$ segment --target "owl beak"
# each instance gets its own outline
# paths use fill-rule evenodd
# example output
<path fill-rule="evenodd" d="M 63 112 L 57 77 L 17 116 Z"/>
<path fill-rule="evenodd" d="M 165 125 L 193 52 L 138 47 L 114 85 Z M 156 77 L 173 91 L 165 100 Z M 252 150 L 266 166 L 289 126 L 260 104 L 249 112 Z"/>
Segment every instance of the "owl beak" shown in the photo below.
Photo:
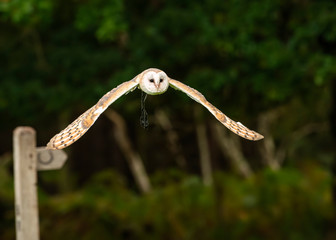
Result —
<path fill-rule="evenodd" d="M 156 84 L 158 83 L 154 83 L 155 87 L 158 89 L 160 85 L 160 83 Z"/>

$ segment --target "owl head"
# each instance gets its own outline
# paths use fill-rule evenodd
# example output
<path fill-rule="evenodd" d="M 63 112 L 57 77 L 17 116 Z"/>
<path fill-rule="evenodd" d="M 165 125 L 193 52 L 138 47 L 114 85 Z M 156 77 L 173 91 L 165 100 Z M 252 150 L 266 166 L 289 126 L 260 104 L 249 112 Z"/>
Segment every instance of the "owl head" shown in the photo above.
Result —
<path fill-rule="evenodd" d="M 161 70 L 153 68 L 146 70 L 139 76 L 139 84 L 141 89 L 146 93 L 150 95 L 158 95 L 164 93 L 168 89 L 169 85 L 169 81 L 168 77 L 165 72 Z"/>

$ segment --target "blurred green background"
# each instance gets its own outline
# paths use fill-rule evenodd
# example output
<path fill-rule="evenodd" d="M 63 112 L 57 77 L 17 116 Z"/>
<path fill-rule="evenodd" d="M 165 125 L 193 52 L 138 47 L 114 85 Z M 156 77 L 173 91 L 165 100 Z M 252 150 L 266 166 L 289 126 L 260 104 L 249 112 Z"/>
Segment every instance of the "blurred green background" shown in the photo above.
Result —
<path fill-rule="evenodd" d="M 230 117 L 263 134 L 265 139 L 258 142 L 252 142 L 239 138 L 217 123 L 211 114 L 181 92 L 170 89 L 163 95 L 147 97 L 146 105 L 150 124 L 146 131 L 140 125 L 140 90 L 135 91 L 121 98 L 110 107 L 109 115 L 102 115 L 85 136 L 65 150 L 70 158 L 61 170 L 38 173 L 39 207 L 41 239 L 259 239 L 336 239 L 336 168 L 335 153 L 336 127 L 336 3 L 332 1 L 294 0 L 271 0 L 249 1 L 237 0 L 179 1 L 152 0 L 148 1 L 98 0 L 1 0 L 0 8 L 0 239 L 15 239 L 15 225 L 12 162 L 12 131 L 16 126 L 28 125 L 36 129 L 38 146 L 44 146 L 52 136 L 64 128 L 108 91 L 123 82 L 131 79 L 146 68 L 155 67 L 162 69 L 171 77 L 199 90 L 212 103 Z M 145 168 L 136 176 L 129 165 L 131 156 L 137 156 Z M 129 144 L 128 151 L 122 150 L 119 123 L 125 124 L 124 138 Z M 138 184 L 139 178 L 147 180 L 147 186 Z"/>

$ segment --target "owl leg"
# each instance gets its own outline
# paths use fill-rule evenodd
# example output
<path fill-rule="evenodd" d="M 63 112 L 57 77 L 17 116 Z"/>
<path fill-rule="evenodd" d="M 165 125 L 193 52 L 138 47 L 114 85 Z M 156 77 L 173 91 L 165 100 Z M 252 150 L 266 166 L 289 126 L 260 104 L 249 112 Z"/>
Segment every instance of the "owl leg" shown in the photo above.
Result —
<path fill-rule="evenodd" d="M 145 92 L 141 91 L 141 108 L 140 125 L 145 129 L 147 129 L 149 125 L 148 114 L 145 108 L 145 101 L 147 97 L 147 94 Z"/>

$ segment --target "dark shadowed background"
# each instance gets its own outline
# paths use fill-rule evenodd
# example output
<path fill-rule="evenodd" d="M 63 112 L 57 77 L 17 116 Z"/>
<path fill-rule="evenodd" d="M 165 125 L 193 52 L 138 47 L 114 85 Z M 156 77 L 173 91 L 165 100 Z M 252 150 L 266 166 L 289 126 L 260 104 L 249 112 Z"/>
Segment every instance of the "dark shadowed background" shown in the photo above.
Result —
<path fill-rule="evenodd" d="M 252 142 L 237 137 L 216 121 L 210 113 L 184 94 L 171 88 L 163 95 L 147 97 L 146 105 L 150 124 L 147 131 L 140 126 L 140 101 L 141 91 L 137 90 L 119 99 L 109 109 L 81 139 L 66 149 L 69 158 L 62 170 L 39 173 L 39 207 L 41 239 L 175 239 L 336 239 L 335 209 L 336 199 L 335 173 L 336 107 L 336 3 L 332 1 L 294 0 L 271 0 L 249 1 L 238 0 L 178 1 L 152 0 L 148 1 L 114 0 L 57 1 L 49 0 L 1 0 L 0 6 L 0 239 L 15 239 L 15 225 L 12 162 L 12 132 L 15 127 L 25 125 L 36 128 L 38 146 L 44 146 L 50 138 L 64 128 L 108 91 L 150 67 L 161 68 L 171 77 L 199 90 L 211 102 L 231 118 L 264 135 L 265 140 Z M 145 171 L 135 175 L 130 166 L 132 155 L 142 162 Z M 146 187 L 137 184 L 140 179 L 150 182 Z M 125 141 L 129 144 L 126 150 L 120 146 Z"/>

